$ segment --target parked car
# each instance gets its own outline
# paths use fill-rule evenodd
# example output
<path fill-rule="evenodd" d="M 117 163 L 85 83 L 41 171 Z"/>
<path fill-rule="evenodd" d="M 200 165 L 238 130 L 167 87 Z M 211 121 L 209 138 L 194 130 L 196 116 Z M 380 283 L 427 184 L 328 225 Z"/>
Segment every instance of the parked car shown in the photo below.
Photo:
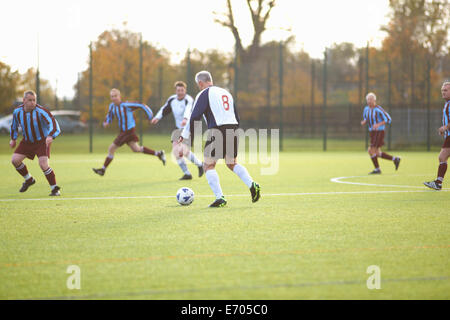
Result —
<path fill-rule="evenodd" d="M 80 111 L 66 110 L 54 110 L 56 111 L 51 111 L 55 118 L 58 122 L 63 133 L 77 133 L 82 132 L 87 128 L 86 124 L 79 120 L 80 118 Z M 12 121 L 12 115 L 13 114 L 0 118 L 0 133 L 5 134 L 9 134 Z M 19 132 L 21 132 L 21 128 L 19 126 Z"/>
<path fill-rule="evenodd" d="M 0 118 L 0 133 L 3 134 L 8 134 L 9 136 L 12 119 L 12 114 L 4 117 Z M 21 131 L 21 128 L 18 129 Z"/>

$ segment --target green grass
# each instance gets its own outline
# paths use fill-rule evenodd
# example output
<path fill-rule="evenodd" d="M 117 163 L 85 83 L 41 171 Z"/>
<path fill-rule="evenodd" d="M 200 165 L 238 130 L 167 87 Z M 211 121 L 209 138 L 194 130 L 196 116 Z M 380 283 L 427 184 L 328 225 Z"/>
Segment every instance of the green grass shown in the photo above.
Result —
<path fill-rule="evenodd" d="M 222 164 L 217 165 L 222 187 L 228 199 L 227 208 L 207 209 L 213 198 L 205 177 L 182 183 L 177 180 L 181 175 L 179 168 L 170 160 L 165 168 L 154 158 L 120 149 L 104 177 L 95 176 L 90 168 L 101 165 L 112 136 L 96 136 L 93 155 L 86 153 L 87 137 L 67 136 L 56 140 L 52 149 L 51 165 L 62 188 L 62 197 L 58 200 L 25 201 L 20 199 L 48 199 L 49 187 L 35 160 L 25 162 L 38 182 L 24 194 L 17 193 L 22 181 L 9 162 L 11 151 L 7 149 L 7 136 L 0 139 L 0 169 L 2 173 L 0 199 L 14 199 L 19 201 L 0 201 L 0 299 L 66 298 L 121 299 L 450 299 L 450 195 L 449 191 L 435 192 L 420 188 L 422 182 L 435 176 L 437 164 L 437 153 L 401 152 L 403 159 L 400 170 L 396 173 L 391 163 L 381 160 L 383 176 L 366 176 L 372 165 L 365 152 L 285 152 L 280 155 L 280 169 L 277 175 L 265 176 L 260 174 L 259 165 L 247 165 L 249 172 L 262 185 L 262 200 L 252 205 L 246 186 Z M 187 207 L 178 206 L 174 194 L 182 186 L 191 187 L 197 195 L 194 203 Z M 81 290 L 69 290 L 66 286 L 68 265 L 78 265 L 81 269 Z M 381 290 L 368 290 L 366 268 L 377 264 L 381 269 Z M 339 184 L 331 182 L 332 177 L 361 176 L 342 181 L 419 187 L 388 187 Z M 171 149 L 166 136 L 145 136 L 145 143 L 148 147 Z M 92 197 L 137 197 L 118 199 L 62 199 Z M 144 198 L 147 196 L 174 196 L 169 198 Z M 382 193 L 377 191 L 414 191 Z M 196 168 L 190 165 L 191 172 L 196 173 Z"/>

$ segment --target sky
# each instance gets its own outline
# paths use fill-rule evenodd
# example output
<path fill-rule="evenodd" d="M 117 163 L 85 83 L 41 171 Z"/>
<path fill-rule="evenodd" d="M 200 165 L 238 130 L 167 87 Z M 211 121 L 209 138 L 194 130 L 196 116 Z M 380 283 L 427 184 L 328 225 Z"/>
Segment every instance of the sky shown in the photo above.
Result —
<path fill-rule="evenodd" d="M 134 32 L 141 32 L 144 39 L 159 48 L 165 48 L 170 52 L 172 61 L 177 62 L 183 57 L 188 48 L 196 48 L 200 50 L 217 49 L 230 53 L 234 45 L 234 38 L 229 30 L 214 22 L 217 15 L 213 12 L 226 12 L 226 0 L 220 0 L 80 0 L 76 1 L 60 0 L 23 0 L 2 2 L 2 9 L 4 14 L 0 20 L 0 60 L 22 73 L 29 68 L 39 66 L 42 77 L 49 80 L 53 88 L 57 87 L 57 95 L 61 98 L 72 98 L 78 73 L 88 67 L 89 42 L 96 40 L 103 31 L 115 28 L 123 29 L 126 21 L 126 28 Z M 322 57 L 325 48 L 335 43 L 351 42 L 358 46 L 365 46 L 369 40 L 372 46 L 379 47 L 385 35 L 379 28 L 388 23 L 389 0 L 277 0 L 262 38 L 263 42 L 273 40 L 284 40 L 293 34 L 296 38 L 295 49 L 303 49 L 315 58 Z M 232 0 L 236 23 L 240 31 L 244 45 L 249 44 L 253 36 L 251 20 L 245 0 Z"/>

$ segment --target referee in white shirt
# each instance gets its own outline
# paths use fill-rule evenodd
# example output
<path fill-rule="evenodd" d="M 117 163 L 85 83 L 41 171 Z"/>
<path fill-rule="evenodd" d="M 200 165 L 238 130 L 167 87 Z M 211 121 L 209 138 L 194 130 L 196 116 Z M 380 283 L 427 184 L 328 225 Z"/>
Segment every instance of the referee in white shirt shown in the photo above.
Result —
<path fill-rule="evenodd" d="M 217 199 L 209 207 L 221 207 L 225 206 L 227 202 L 222 192 L 218 175 L 215 169 L 215 166 L 218 159 L 224 158 L 228 168 L 238 175 L 241 180 L 245 183 L 250 190 L 252 202 L 258 201 L 260 197 L 260 187 L 251 177 L 245 167 L 237 163 L 236 159 L 238 148 L 238 138 L 235 132 L 239 125 L 239 117 L 231 94 L 224 89 L 214 86 L 211 74 L 207 71 L 202 71 L 196 74 L 195 79 L 200 91 L 195 100 L 189 122 L 185 126 L 179 139 L 180 143 L 191 136 L 191 128 L 194 128 L 194 121 L 199 121 L 203 115 L 208 125 L 208 137 L 205 145 L 204 156 L 204 162 L 205 174 L 209 184 Z"/>

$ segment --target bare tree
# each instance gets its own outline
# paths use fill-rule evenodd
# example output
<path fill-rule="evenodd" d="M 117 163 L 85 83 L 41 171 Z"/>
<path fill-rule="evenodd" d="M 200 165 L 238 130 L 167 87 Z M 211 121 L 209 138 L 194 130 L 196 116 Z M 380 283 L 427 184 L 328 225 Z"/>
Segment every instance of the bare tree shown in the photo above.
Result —
<path fill-rule="evenodd" d="M 227 0 L 227 12 L 222 14 L 222 18 L 216 18 L 214 21 L 230 29 L 235 39 L 236 48 L 241 61 L 245 61 L 248 59 L 254 59 L 258 57 L 261 45 L 261 36 L 266 29 L 266 25 L 272 10 L 275 5 L 275 0 L 246 0 L 248 8 L 249 9 L 253 25 L 254 33 L 252 42 L 246 50 L 243 46 L 239 30 L 236 24 L 231 3 L 231 0 Z"/>

